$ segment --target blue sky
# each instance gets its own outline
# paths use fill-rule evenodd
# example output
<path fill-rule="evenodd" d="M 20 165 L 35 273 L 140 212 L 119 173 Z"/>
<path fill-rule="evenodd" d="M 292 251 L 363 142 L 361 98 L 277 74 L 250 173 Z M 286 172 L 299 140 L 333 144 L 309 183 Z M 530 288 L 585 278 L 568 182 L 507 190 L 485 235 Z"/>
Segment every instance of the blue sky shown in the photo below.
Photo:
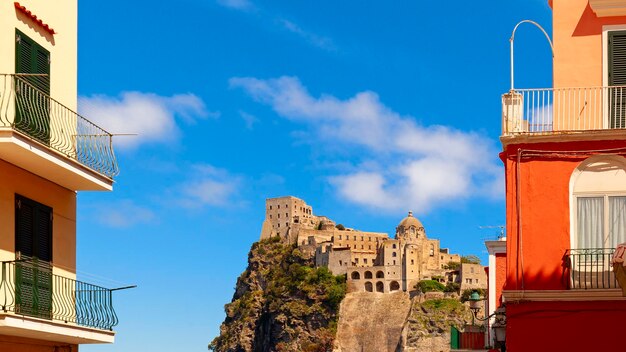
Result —
<path fill-rule="evenodd" d="M 250 245 L 258 239 L 264 214 L 264 198 L 291 195 L 305 199 L 317 215 L 326 215 L 352 228 L 393 233 L 395 225 L 412 209 L 424 224 L 429 237 L 438 238 L 455 253 L 480 255 L 485 263 L 484 239 L 496 236 L 497 230 L 478 227 L 504 224 L 503 167 L 498 157 L 501 122 L 500 95 L 509 89 L 509 37 L 514 24 L 523 19 L 534 19 L 551 32 L 551 13 L 546 0 L 417 2 L 329 1 L 310 2 L 234 0 L 184 0 L 169 2 L 111 0 L 79 3 L 79 111 L 113 133 L 138 133 L 137 137 L 114 137 L 121 172 L 111 193 L 85 192 L 79 194 L 78 253 L 79 277 L 112 288 L 136 283 L 139 288 L 114 293 L 119 320 L 115 345 L 83 346 L 81 351 L 204 351 L 224 318 L 223 305 L 231 300 L 237 276 L 244 270 Z M 535 27 L 523 26 L 516 37 L 516 87 L 551 87 L 551 58 L 548 43 Z"/>

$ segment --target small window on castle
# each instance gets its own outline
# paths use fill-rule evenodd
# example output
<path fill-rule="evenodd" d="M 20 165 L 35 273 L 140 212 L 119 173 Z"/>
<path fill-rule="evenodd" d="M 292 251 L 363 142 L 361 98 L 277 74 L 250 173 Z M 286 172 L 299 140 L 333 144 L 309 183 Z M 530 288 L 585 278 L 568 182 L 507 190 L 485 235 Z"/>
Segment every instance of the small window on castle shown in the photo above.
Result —
<path fill-rule="evenodd" d="M 474 267 L 471 267 L 470 270 L 473 275 L 474 272 Z"/>
<path fill-rule="evenodd" d="M 353 236 L 353 238 L 356 242 L 357 239 L 357 236 Z"/>
<path fill-rule="evenodd" d="M 288 217 L 288 213 L 285 213 L 285 217 Z"/>
<path fill-rule="evenodd" d="M 411 265 L 414 265 L 414 261 L 415 260 L 411 259 Z"/>
<path fill-rule="evenodd" d="M 358 264 L 359 262 L 359 258 L 355 258 L 355 263 Z"/>
<path fill-rule="evenodd" d="M 272 206 L 270 204 L 269 209 L 272 210 Z"/>
<path fill-rule="evenodd" d="M 396 265 L 396 261 L 394 259 L 393 261 L 393 265 Z"/>
<path fill-rule="evenodd" d="M 475 279 L 476 284 L 478 284 L 479 283 L 479 279 Z"/>
<path fill-rule="evenodd" d="M 396 245 L 395 242 L 392 246 L 393 249 L 396 249 Z"/>
<path fill-rule="evenodd" d="M 339 266 L 342 266 L 343 264 L 342 260 L 339 260 Z"/>
<path fill-rule="evenodd" d="M 364 249 L 364 245 L 361 245 L 361 249 Z"/>
<path fill-rule="evenodd" d="M 277 205 L 277 209 L 280 209 L 280 205 Z"/>
<path fill-rule="evenodd" d="M 363 235 L 362 237 L 361 235 L 361 241 L 365 240 L 364 239 Z"/>
<path fill-rule="evenodd" d="M 338 239 L 341 240 L 342 239 L 342 235 L 338 235 Z"/>
<path fill-rule="evenodd" d="M 368 262 L 367 258 L 364 258 L 363 262 L 364 260 L 364 264 L 367 264 Z"/>
<path fill-rule="evenodd" d="M 392 257 L 396 257 L 397 256 L 396 252 L 392 252 Z"/>
<path fill-rule="evenodd" d="M 277 227 L 280 228 L 280 224 L 277 224 Z"/>
<path fill-rule="evenodd" d="M 372 250 L 371 249 L 371 245 L 368 245 L 368 249 Z"/>
<path fill-rule="evenodd" d="M 272 215 L 270 213 L 270 219 L 272 219 Z"/>
<path fill-rule="evenodd" d="M 285 223 L 285 226 L 288 227 L 288 223 L 289 222 Z"/>
<path fill-rule="evenodd" d="M 280 214 L 279 215 L 278 213 L 277 218 L 280 218 Z"/>

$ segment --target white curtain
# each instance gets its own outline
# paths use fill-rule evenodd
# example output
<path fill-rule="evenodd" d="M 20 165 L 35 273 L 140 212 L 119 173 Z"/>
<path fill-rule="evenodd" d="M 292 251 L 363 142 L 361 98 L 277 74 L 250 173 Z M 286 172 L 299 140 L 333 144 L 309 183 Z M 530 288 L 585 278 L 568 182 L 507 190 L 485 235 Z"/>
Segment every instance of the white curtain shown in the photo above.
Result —
<path fill-rule="evenodd" d="M 626 242 L 626 197 L 621 196 L 619 197 L 609 197 L 609 235 L 608 242 L 605 244 L 610 248 L 616 248 L 618 244 Z"/>
<path fill-rule="evenodd" d="M 577 248 L 603 248 L 604 246 L 603 240 L 604 198 L 602 197 L 577 197 Z"/>

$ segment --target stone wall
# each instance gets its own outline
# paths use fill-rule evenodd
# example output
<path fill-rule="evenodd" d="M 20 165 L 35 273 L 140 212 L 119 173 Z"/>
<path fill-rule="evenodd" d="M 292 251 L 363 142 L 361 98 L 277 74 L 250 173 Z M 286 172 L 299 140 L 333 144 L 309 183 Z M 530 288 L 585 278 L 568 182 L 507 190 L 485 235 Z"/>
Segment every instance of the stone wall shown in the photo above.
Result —
<path fill-rule="evenodd" d="M 369 293 L 360 292 L 347 294 L 341 304 L 337 335 L 334 352 L 395 352 L 401 344 L 402 338 L 402 331 L 411 306 L 411 302 L 407 293 L 400 291 L 392 294 Z"/>

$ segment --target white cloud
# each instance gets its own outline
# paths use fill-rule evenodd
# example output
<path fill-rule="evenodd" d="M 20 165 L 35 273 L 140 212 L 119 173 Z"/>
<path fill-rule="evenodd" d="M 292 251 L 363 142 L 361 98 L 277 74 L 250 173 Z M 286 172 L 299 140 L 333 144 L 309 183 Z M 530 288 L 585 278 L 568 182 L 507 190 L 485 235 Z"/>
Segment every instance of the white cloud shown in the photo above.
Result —
<path fill-rule="evenodd" d="M 143 143 L 158 143 L 175 141 L 180 135 L 180 131 L 175 117 L 180 117 L 188 123 L 194 122 L 196 118 L 217 117 L 219 113 L 207 111 L 204 102 L 194 94 L 181 94 L 165 97 L 150 93 L 132 92 L 122 92 L 119 97 L 113 97 L 102 95 L 97 95 L 79 98 L 79 111 L 86 117 L 109 132 L 115 134 L 137 134 L 137 136 L 125 136 L 115 137 L 115 147 L 134 147 Z"/>
<path fill-rule="evenodd" d="M 292 33 L 296 34 L 315 46 L 323 49 L 330 50 L 336 50 L 335 46 L 333 42 L 330 38 L 324 37 L 311 32 L 305 30 L 295 23 L 291 21 L 284 19 L 278 19 L 279 23 L 282 24 L 283 28 Z"/>
<path fill-rule="evenodd" d="M 217 3 L 222 6 L 238 10 L 249 10 L 253 8 L 253 4 L 248 0 L 217 0 Z"/>
<path fill-rule="evenodd" d="M 255 116 L 244 111 L 239 111 L 239 114 L 244 121 L 247 129 L 251 130 L 255 127 L 253 126 L 261 121 Z"/>
<path fill-rule="evenodd" d="M 421 213 L 438 206 L 471 197 L 491 197 L 502 181 L 500 168 L 496 162 L 497 154 L 492 141 L 476 133 L 462 131 L 443 125 L 421 126 L 411 116 L 402 116 L 383 104 L 376 93 L 369 91 L 361 92 L 348 99 L 342 100 L 330 95 L 312 96 L 297 78 L 291 77 L 264 80 L 249 77 L 230 79 L 230 86 L 242 88 L 257 101 L 269 105 L 282 117 L 307 125 L 313 134 L 303 134 L 321 147 L 330 149 L 339 148 L 348 151 L 349 160 L 358 160 L 360 165 L 343 170 L 329 179 L 343 197 L 355 203 L 375 208 L 395 211 L 410 208 Z"/>
<path fill-rule="evenodd" d="M 131 200 L 123 200 L 116 202 L 108 203 L 105 205 L 99 205 L 95 207 L 97 216 L 97 221 L 106 226 L 118 228 L 127 228 L 135 225 L 149 223 L 153 222 L 156 218 L 154 213 L 150 209 L 137 205 Z"/>
<path fill-rule="evenodd" d="M 239 205 L 236 197 L 238 193 L 241 180 L 238 176 L 232 174 L 224 169 L 217 168 L 211 165 L 205 164 L 199 164 L 190 166 L 189 173 L 193 176 L 178 186 L 177 192 L 180 196 L 179 205 L 190 208 L 201 208 L 207 206 L 212 206 L 229 207 Z"/>

